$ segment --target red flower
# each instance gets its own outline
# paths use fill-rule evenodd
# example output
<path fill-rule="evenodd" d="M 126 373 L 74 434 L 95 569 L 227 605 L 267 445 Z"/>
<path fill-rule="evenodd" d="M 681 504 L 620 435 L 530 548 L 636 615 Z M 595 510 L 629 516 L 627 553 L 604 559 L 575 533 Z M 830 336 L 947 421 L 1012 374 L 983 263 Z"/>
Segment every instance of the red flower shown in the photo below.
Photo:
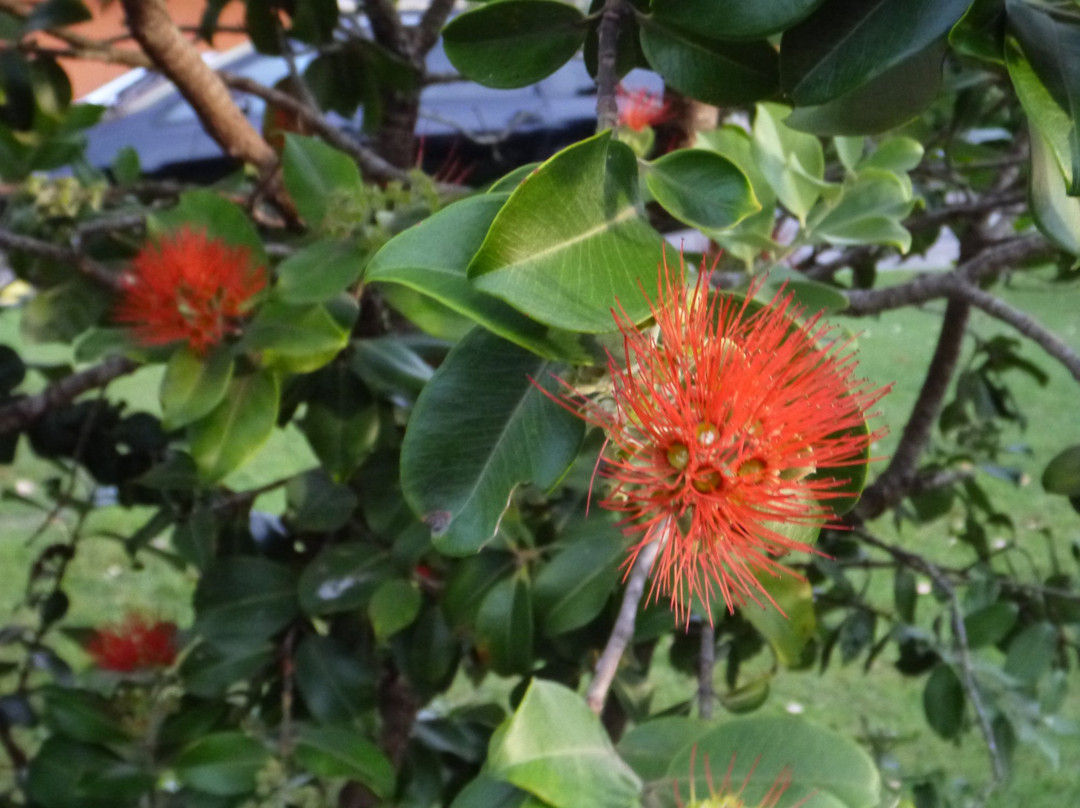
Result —
<path fill-rule="evenodd" d="M 130 672 L 143 669 L 171 666 L 177 657 L 177 627 L 174 623 L 158 621 L 152 622 L 139 615 L 129 615 L 121 623 L 97 630 L 85 649 L 100 669 L 121 672 Z"/>
<path fill-rule="evenodd" d="M 709 293 L 710 272 L 702 272 L 693 291 L 686 288 L 681 271 L 670 270 L 665 261 L 660 272 L 657 301 L 651 304 L 656 327 L 642 332 L 622 313 L 615 318 L 624 339 L 625 358 L 609 357 L 611 398 L 587 398 L 572 389 L 568 400 L 585 420 L 607 431 L 608 441 L 601 473 L 613 480 L 613 490 L 600 504 L 624 514 L 627 532 L 641 535 L 627 562 L 628 568 L 647 545 L 658 543 L 651 596 L 667 593 L 677 614 L 688 616 L 695 594 L 707 605 L 717 589 L 729 609 L 761 595 L 772 601 L 755 574 L 787 572 L 774 558 L 791 550 L 811 551 L 810 545 L 784 534 L 787 526 L 819 526 L 831 518 L 827 500 L 842 496 L 843 481 L 813 472 L 863 463 L 872 438 L 863 427 L 868 408 L 888 390 L 871 391 L 853 377 L 855 359 L 834 341 L 825 341 L 830 330 L 816 315 L 800 326 L 793 318 L 802 311 L 782 292 L 764 307 L 729 295 Z"/>
<path fill-rule="evenodd" d="M 637 90 L 631 93 L 623 89 L 620 85 L 617 89 L 617 99 L 619 103 L 619 111 L 618 124 L 634 131 L 639 131 L 665 121 L 670 115 L 670 104 L 662 99 L 660 94 L 653 93 L 643 88 Z"/>
<path fill-rule="evenodd" d="M 724 778 L 718 790 L 714 783 L 707 756 L 705 758 L 705 774 L 709 795 L 708 799 L 696 800 L 693 772 L 696 747 L 691 752 L 690 802 L 686 805 L 682 802 L 677 781 L 675 785 L 675 800 L 679 808 L 748 808 L 742 796 L 756 769 L 758 761 L 753 764 L 739 789 L 735 791 L 732 786 L 731 777 L 735 762 L 735 756 L 733 755 Z M 767 792 L 752 808 L 776 808 L 781 798 L 792 782 L 792 770 L 788 767 L 784 767 Z M 810 795 L 789 806 L 797 808 L 809 800 Z"/>
<path fill-rule="evenodd" d="M 143 248 L 134 258 L 115 312 L 116 321 L 133 326 L 136 339 L 147 347 L 184 340 L 197 353 L 204 353 L 238 330 L 238 320 L 249 312 L 253 297 L 263 290 L 267 282 L 264 268 L 254 265 L 249 248 L 229 245 L 222 240 L 208 238 L 205 233 L 185 228 Z"/>

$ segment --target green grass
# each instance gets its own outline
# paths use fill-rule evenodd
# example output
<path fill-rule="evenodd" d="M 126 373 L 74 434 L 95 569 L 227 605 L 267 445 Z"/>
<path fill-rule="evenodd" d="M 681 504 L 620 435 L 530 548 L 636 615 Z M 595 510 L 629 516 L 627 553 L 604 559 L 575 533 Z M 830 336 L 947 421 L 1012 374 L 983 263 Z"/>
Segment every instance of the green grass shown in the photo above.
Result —
<path fill-rule="evenodd" d="M 886 779 L 939 774 L 950 784 L 983 784 L 988 776 L 987 756 L 977 732 L 968 732 L 958 746 L 933 737 L 923 717 L 921 698 L 923 678 L 909 680 L 896 673 L 887 651 L 865 675 L 861 659 L 845 667 L 836 660 L 824 676 L 811 672 L 783 672 L 774 682 L 771 697 L 762 710 L 771 713 L 800 709 L 803 714 L 855 737 L 872 736 L 889 749 L 882 762 Z M 1030 483 L 1020 487 L 984 475 L 980 478 L 1000 509 L 1010 514 L 1017 526 L 1016 542 L 1031 549 L 1039 564 L 1047 555 L 1039 530 L 1049 528 L 1060 557 L 1068 562 L 1068 542 L 1080 535 L 1080 518 L 1061 498 L 1045 496 L 1037 482 L 1046 463 L 1062 446 L 1080 442 L 1080 420 L 1073 417 L 1080 385 L 1034 344 L 1026 343 L 1021 354 L 1042 366 L 1052 377 L 1044 389 L 1017 375 L 1010 381 L 1030 425 L 1026 433 L 1014 428 L 1008 442 L 1027 444 L 1030 453 L 1010 455 L 1006 461 L 1023 469 Z M 135 565 L 116 541 L 100 537 L 107 530 L 127 534 L 149 515 L 107 508 L 93 514 L 66 583 L 72 602 L 68 625 L 91 625 L 118 618 L 131 608 L 189 623 L 190 594 L 194 579 L 147 555 Z M 895 383 L 895 389 L 882 404 L 879 423 L 893 430 L 874 451 L 884 457 L 890 452 L 914 400 L 938 332 L 942 303 L 919 310 L 906 310 L 850 323 L 859 335 L 860 371 L 875 385 Z M 26 540 L 42 525 L 43 511 L 6 500 L 0 513 L 0 607 L 16 621 L 33 620 L 18 604 L 23 600 L 28 565 L 48 543 L 63 538 L 72 521 L 64 515 L 28 545 Z M 991 807 L 1059 808 L 1080 804 L 1080 787 L 1074 765 L 1080 758 L 1080 737 L 1060 739 L 1062 766 L 1055 771 L 1041 753 L 1027 745 L 1017 753 L 1013 781 L 990 802 Z M 1003 293 L 1008 301 L 1031 313 L 1080 351 L 1080 319 L 1076 315 L 1076 289 L 1065 293 L 1038 274 L 1018 275 Z M 920 528 L 909 526 L 897 534 L 883 518 L 874 528 L 890 539 L 935 561 L 966 556 L 949 534 L 947 518 Z M 19 480 L 40 482 L 52 469 L 24 454 L 13 468 L 0 468 L 0 490 L 11 490 Z M 156 381 L 149 376 L 128 379 L 112 393 L 152 408 Z M 272 446 L 257 465 L 273 479 L 295 464 L 293 445 Z M 692 683 L 669 671 L 660 671 L 660 698 L 685 699 L 692 691 Z M 983 337 L 1012 331 L 977 313 L 970 329 Z M 1080 720 L 1080 698 L 1073 673 L 1073 688 L 1062 714 Z M 0 313 L 0 342 L 15 340 L 11 311 Z M 64 349 L 36 349 L 40 361 L 60 361 Z M 888 602 L 888 580 L 875 583 L 872 591 Z"/>

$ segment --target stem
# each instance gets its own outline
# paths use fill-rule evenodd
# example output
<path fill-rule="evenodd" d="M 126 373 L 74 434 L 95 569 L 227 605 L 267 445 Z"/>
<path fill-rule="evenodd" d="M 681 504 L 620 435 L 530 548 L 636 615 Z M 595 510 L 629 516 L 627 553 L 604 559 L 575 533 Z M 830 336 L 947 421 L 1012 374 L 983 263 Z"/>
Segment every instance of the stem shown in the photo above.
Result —
<path fill-rule="evenodd" d="M 606 0 L 598 30 L 597 91 L 597 131 L 614 128 L 618 121 L 618 109 L 616 99 L 616 87 L 618 83 L 617 68 L 617 46 L 622 20 L 627 11 L 626 0 Z"/>
<path fill-rule="evenodd" d="M 659 548 L 656 540 L 642 548 L 630 573 L 615 625 L 595 668 L 593 678 L 585 695 L 590 709 L 599 716 L 603 710 L 607 695 L 625 650 L 633 636 L 638 608 L 644 592 L 646 581 Z"/>
<path fill-rule="evenodd" d="M 715 663 L 715 644 L 716 638 L 714 625 L 707 621 L 703 621 L 701 625 L 698 684 L 698 712 L 701 719 L 710 720 L 713 716 L 713 703 L 714 699 L 713 674 Z"/>

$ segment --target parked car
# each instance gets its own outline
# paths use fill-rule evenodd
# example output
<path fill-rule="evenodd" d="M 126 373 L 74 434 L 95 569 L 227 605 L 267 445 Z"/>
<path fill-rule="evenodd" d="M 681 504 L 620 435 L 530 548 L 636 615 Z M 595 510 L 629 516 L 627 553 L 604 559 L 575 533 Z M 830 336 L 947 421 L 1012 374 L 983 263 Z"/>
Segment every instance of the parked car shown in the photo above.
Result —
<path fill-rule="evenodd" d="M 524 88 L 507 90 L 491 89 L 465 80 L 435 83 L 423 89 L 417 134 L 423 141 L 423 168 L 433 173 L 452 164 L 476 183 L 492 179 L 518 166 L 547 158 L 560 148 L 590 135 L 595 129 L 596 88 L 581 59 L 576 57 L 544 80 Z M 145 174 L 208 181 L 222 176 L 236 166 L 203 129 L 194 111 L 169 81 L 155 74 L 134 71 L 95 92 L 87 100 L 109 106 L 101 122 L 88 132 L 87 158 L 93 166 L 108 167 L 124 147 L 136 148 Z M 249 42 L 222 54 L 210 53 L 204 57 L 212 66 L 272 86 L 288 74 L 285 59 L 256 53 Z M 266 106 L 262 99 L 236 91 L 235 100 L 255 127 L 261 129 Z M 662 91 L 661 81 L 654 73 L 638 70 L 626 78 L 626 87 Z M 450 74 L 455 72 L 440 44 L 429 53 L 427 65 L 430 74 Z M 352 121 L 330 115 L 331 120 L 360 138 L 360 111 Z M 297 57 L 301 70 L 310 62 L 311 54 Z"/>

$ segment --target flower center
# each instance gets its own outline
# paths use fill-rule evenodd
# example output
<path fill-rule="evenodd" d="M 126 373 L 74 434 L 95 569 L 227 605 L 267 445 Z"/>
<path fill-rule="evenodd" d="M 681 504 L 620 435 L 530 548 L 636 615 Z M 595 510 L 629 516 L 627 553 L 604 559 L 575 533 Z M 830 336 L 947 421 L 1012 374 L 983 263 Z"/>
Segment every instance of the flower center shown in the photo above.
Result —
<path fill-rule="evenodd" d="M 723 483 L 723 475 L 717 469 L 706 467 L 702 467 L 694 477 L 691 483 L 696 490 L 702 493 L 710 493 L 715 491 L 722 487 Z"/>

